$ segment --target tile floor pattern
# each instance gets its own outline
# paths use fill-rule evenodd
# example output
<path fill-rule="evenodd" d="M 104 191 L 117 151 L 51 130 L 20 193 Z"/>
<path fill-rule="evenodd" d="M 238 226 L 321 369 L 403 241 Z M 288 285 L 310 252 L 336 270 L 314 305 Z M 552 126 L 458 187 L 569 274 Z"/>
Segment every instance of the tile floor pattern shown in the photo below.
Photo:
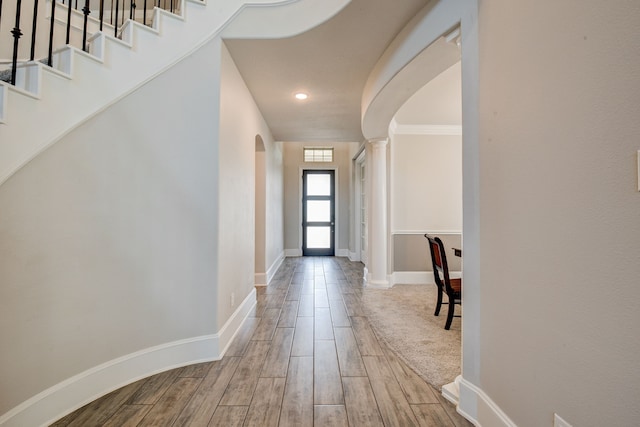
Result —
<path fill-rule="evenodd" d="M 117 390 L 89 404 L 58 421 L 53 426 L 350 426 L 470 426 L 440 394 L 420 378 L 377 339 L 361 307 L 363 265 L 343 258 L 322 257 L 286 258 L 269 287 L 258 288 L 256 306 L 221 360 L 172 370 L 141 380 Z"/>

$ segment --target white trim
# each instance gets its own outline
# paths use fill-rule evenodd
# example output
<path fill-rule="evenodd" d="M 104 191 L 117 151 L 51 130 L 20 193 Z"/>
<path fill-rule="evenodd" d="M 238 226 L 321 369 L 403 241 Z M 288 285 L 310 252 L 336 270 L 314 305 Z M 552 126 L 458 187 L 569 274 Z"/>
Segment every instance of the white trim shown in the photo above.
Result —
<path fill-rule="evenodd" d="M 459 402 L 459 390 L 457 385 L 453 381 L 452 383 L 446 384 L 442 387 L 441 393 L 443 397 L 454 405 L 457 406 Z"/>
<path fill-rule="evenodd" d="M 262 287 L 267 286 L 268 283 L 267 278 L 267 274 L 265 273 L 255 273 L 254 276 L 254 286 Z"/>
<path fill-rule="evenodd" d="M 393 135 L 433 135 L 454 136 L 458 136 L 462 135 L 462 125 L 410 125 L 400 124 L 396 122 L 394 117 L 389 127 L 389 133 Z"/>
<path fill-rule="evenodd" d="M 392 285 L 399 284 L 420 285 L 424 285 L 435 284 L 433 272 L 429 271 L 397 271 L 392 273 Z"/>
<path fill-rule="evenodd" d="M 459 402 L 457 407 L 457 411 L 476 426 L 507 427 L 518 427 L 489 396 L 481 389 L 463 378 L 459 379 Z"/>
<path fill-rule="evenodd" d="M 415 235 L 417 234 L 422 235 L 426 234 L 437 235 L 461 235 L 463 231 L 459 230 L 395 230 L 390 233 L 393 235 Z"/>
<path fill-rule="evenodd" d="M 383 281 L 367 280 L 366 284 L 365 286 L 369 288 L 378 289 L 387 289 L 391 287 L 392 286 L 389 280 Z"/>
<path fill-rule="evenodd" d="M 349 260 L 352 262 L 357 262 L 361 261 L 359 256 L 357 252 L 353 252 L 349 251 L 348 256 Z"/>
<path fill-rule="evenodd" d="M 302 255 L 302 250 L 300 249 L 285 249 L 284 253 L 285 255 L 285 257 L 301 257 Z"/>
<path fill-rule="evenodd" d="M 554 427 L 572 427 L 570 423 L 569 423 L 561 417 L 556 413 L 554 413 Z"/>
<path fill-rule="evenodd" d="M 41 392 L 0 416 L 0 426 L 5 427 L 38 426 L 47 425 L 94 400 L 126 385 L 147 377 L 172 369 L 197 363 L 220 360 L 256 302 L 256 292 L 254 288 L 217 334 L 188 338 L 144 349 L 112 360 L 87 370 L 63 381 Z"/>
<path fill-rule="evenodd" d="M 362 197 L 363 191 L 366 198 L 367 196 L 364 188 L 362 188 L 362 181 L 366 179 L 366 177 L 362 177 L 362 167 L 365 166 L 365 175 L 367 169 L 365 164 L 366 156 L 366 144 L 363 144 L 360 149 L 359 153 L 355 159 L 353 179 L 354 179 L 354 209 L 353 213 L 355 251 L 353 258 L 349 257 L 353 261 L 360 261 L 364 263 L 366 262 L 366 248 L 362 248 L 362 224 L 363 220 L 362 211 Z"/>
<path fill-rule="evenodd" d="M 397 284 L 418 285 L 435 285 L 435 279 L 432 271 L 396 271 L 391 274 L 391 285 L 393 286 Z M 462 273 L 459 271 L 450 271 L 449 273 L 451 278 L 458 278 L 462 277 Z"/>
<path fill-rule="evenodd" d="M 279 255 L 276 260 L 272 263 L 271 267 L 267 270 L 265 282 L 267 284 L 271 282 L 277 271 L 281 265 L 285 258 L 285 254 L 283 250 Z"/>
<path fill-rule="evenodd" d="M 219 360 L 227 350 L 233 339 L 245 321 L 248 315 L 255 305 L 257 300 L 256 295 L 257 293 L 254 287 L 246 297 L 216 335 L 218 336 L 218 349 L 222 349 L 219 353 L 218 358 L 212 360 Z"/>
<path fill-rule="evenodd" d="M 349 257 L 350 252 L 349 251 L 348 249 L 339 249 L 335 251 L 335 256 L 338 257 Z"/>
<path fill-rule="evenodd" d="M 363 282 L 363 286 L 366 287 L 376 289 L 390 289 L 393 285 L 392 279 L 392 275 L 387 275 L 385 280 L 372 280 L 371 275 L 368 270 L 366 265 L 364 269 Z"/>

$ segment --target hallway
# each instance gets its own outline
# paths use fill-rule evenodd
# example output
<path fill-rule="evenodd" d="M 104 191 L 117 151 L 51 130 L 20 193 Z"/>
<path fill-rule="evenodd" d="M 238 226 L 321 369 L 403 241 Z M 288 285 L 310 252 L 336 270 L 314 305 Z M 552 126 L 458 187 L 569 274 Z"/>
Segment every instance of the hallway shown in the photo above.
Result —
<path fill-rule="evenodd" d="M 269 287 L 258 288 L 257 304 L 222 360 L 179 368 L 133 383 L 87 405 L 57 422 L 53 426 L 314 426 L 467 426 L 472 425 L 456 413 L 455 408 L 397 358 L 373 332 L 359 302 L 362 291 L 363 266 L 342 257 L 286 258 Z"/>

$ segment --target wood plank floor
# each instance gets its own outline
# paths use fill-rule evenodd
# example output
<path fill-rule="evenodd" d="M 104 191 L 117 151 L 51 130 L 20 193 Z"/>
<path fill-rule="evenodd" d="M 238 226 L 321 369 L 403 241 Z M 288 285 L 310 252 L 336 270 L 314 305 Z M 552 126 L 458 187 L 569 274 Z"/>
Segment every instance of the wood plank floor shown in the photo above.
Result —
<path fill-rule="evenodd" d="M 361 306 L 363 265 L 342 258 L 307 257 L 287 258 L 268 287 L 258 288 L 256 305 L 222 360 L 184 367 L 156 375 L 121 388 L 85 406 L 56 422 L 53 426 L 395 426 L 463 427 L 471 426 L 439 393 L 426 383 L 377 338 Z"/>

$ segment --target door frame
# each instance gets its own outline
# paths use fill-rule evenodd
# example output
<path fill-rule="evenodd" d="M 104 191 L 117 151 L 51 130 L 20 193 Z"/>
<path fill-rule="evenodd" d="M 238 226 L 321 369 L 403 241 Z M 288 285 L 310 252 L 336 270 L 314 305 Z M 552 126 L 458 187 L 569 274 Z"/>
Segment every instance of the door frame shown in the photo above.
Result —
<path fill-rule="evenodd" d="M 300 224 L 298 240 L 299 254 L 301 257 L 303 254 L 303 231 L 302 227 L 303 217 L 302 201 L 303 195 L 303 172 L 306 170 L 325 170 L 334 172 L 334 206 L 335 220 L 333 242 L 335 256 L 339 256 L 338 242 L 341 229 L 339 220 L 340 216 L 339 193 L 339 172 L 337 166 L 324 166 L 321 164 L 316 165 L 307 165 L 299 167 L 298 205 L 298 224 Z"/>
<path fill-rule="evenodd" d="M 366 263 L 367 254 L 366 253 L 366 231 L 364 237 L 362 234 L 361 225 L 363 221 L 363 207 L 366 211 L 367 208 L 365 199 L 365 206 L 362 206 L 362 195 L 364 191 L 366 199 L 366 177 L 362 177 L 361 168 L 364 164 L 365 168 L 365 175 L 367 170 L 366 165 L 366 150 L 362 149 L 360 153 L 355 157 L 353 162 L 354 166 L 354 224 L 354 255 L 350 261 L 359 261 Z M 365 238 L 365 247 L 361 244 L 363 237 Z M 364 189 L 363 186 L 363 180 L 364 182 Z"/>

